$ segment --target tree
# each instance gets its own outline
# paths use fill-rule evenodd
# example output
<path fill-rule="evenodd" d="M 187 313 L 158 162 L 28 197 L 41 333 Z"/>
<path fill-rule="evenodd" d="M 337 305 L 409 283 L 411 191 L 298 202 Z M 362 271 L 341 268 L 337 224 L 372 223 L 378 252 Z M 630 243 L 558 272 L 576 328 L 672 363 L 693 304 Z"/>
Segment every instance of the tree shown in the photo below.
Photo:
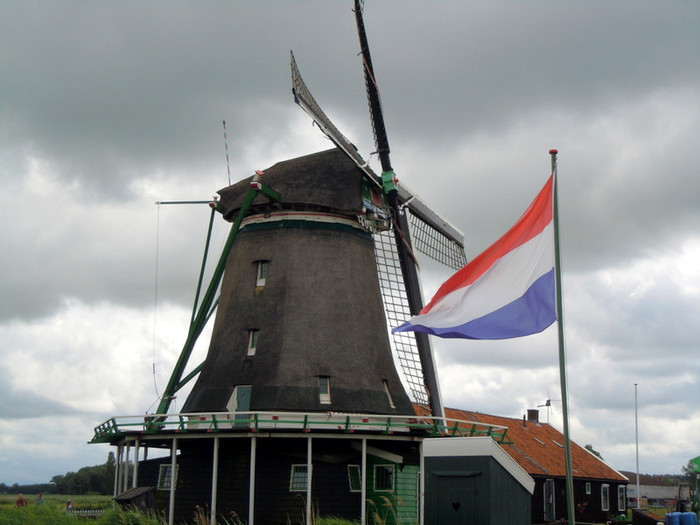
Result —
<path fill-rule="evenodd" d="M 692 510 L 697 512 L 700 508 L 700 492 L 699 488 L 700 482 L 700 456 L 697 457 L 690 460 L 687 465 L 682 466 L 682 472 L 683 480 L 688 483 L 691 490 L 691 506 Z"/>
<path fill-rule="evenodd" d="M 55 484 L 55 492 L 61 494 L 67 494 L 66 488 L 65 475 L 56 475 L 51 478 L 51 483 Z"/>
<path fill-rule="evenodd" d="M 114 490 L 114 479 L 116 467 L 116 461 L 114 453 L 111 450 L 108 455 L 106 463 L 102 467 L 102 485 L 104 494 L 112 494 Z"/>
<path fill-rule="evenodd" d="M 602 460 L 604 460 L 604 459 L 600 453 L 594 449 L 592 445 L 590 444 L 586 444 L 584 448 Z"/>

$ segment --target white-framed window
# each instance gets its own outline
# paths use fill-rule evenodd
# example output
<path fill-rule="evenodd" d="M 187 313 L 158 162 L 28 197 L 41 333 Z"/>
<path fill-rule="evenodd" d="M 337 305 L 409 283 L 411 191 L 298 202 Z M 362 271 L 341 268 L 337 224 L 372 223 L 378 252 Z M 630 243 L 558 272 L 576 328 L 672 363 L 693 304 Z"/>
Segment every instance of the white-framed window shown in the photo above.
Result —
<path fill-rule="evenodd" d="M 626 511 L 626 486 L 622 485 L 618 485 L 617 489 L 618 509 L 620 511 Z"/>
<path fill-rule="evenodd" d="M 348 476 L 349 488 L 350 492 L 361 492 L 362 488 L 361 481 L 361 469 L 360 465 L 348 465 Z"/>
<path fill-rule="evenodd" d="M 608 511 L 610 507 L 610 503 L 609 484 L 601 484 L 601 510 Z"/>
<path fill-rule="evenodd" d="M 266 278 L 268 274 L 269 266 L 269 261 L 265 260 L 256 261 L 256 287 L 264 287 L 266 282 Z"/>
<path fill-rule="evenodd" d="M 331 404 L 330 382 L 330 378 L 327 376 L 318 376 L 319 384 L 319 400 L 321 404 Z"/>
<path fill-rule="evenodd" d="M 170 490 L 171 486 L 171 480 L 172 464 L 161 464 L 159 467 L 159 472 L 157 488 L 160 490 Z M 179 467 L 179 465 L 176 465 L 175 474 L 175 485 L 177 482 L 177 478 Z"/>
<path fill-rule="evenodd" d="M 395 465 L 383 464 L 374 466 L 374 491 L 394 491 L 394 481 Z"/>
<path fill-rule="evenodd" d="M 308 484 L 308 466 L 305 464 L 295 464 L 291 467 L 289 491 L 292 492 L 306 492 Z"/>
<path fill-rule="evenodd" d="M 258 339 L 260 330 L 256 329 L 248 329 L 248 337 L 247 356 L 254 356 L 256 353 L 258 343 Z"/>
<path fill-rule="evenodd" d="M 391 408 L 396 408 L 391 393 L 388 382 L 388 380 L 383 380 L 384 389 L 388 399 Z"/>
<path fill-rule="evenodd" d="M 591 482 L 586 482 L 585 487 L 585 491 L 586 495 L 590 495 L 592 491 Z"/>

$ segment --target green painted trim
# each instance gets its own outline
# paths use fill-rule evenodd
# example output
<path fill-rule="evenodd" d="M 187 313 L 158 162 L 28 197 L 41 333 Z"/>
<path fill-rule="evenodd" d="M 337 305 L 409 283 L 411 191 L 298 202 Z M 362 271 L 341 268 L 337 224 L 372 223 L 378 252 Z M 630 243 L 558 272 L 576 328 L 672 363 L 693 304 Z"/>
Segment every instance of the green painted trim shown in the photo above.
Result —
<path fill-rule="evenodd" d="M 297 220 L 290 220 L 274 221 L 259 223 L 248 224 L 241 228 L 241 232 L 247 232 L 277 229 L 309 229 L 333 231 L 341 231 L 345 233 L 349 233 L 354 234 L 366 240 L 373 240 L 372 234 L 344 224 Z"/>
<path fill-rule="evenodd" d="M 396 182 L 396 176 L 394 171 L 384 171 L 381 175 L 382 183 L 385 194 L 387 194 L 392 191 L 397 191 L 398 189 Z"/>

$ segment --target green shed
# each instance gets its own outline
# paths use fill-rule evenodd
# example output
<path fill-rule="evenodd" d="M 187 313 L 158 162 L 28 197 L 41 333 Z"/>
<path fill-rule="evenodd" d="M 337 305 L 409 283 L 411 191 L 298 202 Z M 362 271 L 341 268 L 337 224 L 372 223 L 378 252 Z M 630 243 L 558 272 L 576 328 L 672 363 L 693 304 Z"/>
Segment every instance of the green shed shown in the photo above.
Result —
<path fill-rule="evenodd" d="M 423 440 L 424 481 L 425 493 L 425 525 L 444 525 L 468 523 L 475 525 L 529 525 L 531 514 L 531 497 L 536 482 L 490 437 L 443 439 L 431 438 Z"/>

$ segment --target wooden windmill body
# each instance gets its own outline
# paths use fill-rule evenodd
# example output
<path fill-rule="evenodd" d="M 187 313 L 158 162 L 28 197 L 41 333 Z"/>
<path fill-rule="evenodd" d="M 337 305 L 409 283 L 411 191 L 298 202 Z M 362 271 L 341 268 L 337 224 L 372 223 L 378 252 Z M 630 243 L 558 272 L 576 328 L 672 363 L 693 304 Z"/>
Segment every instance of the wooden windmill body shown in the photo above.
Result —
<path fill-rule="evenodd" d="M 182 411 L 186 413 L 206 411 L 326 411 L 391 414 L 408 414 L 413 410 L 393 363 L 385 320 L 371 234 L 357 220 L 367 211 L 363 201 L 363 173 L 339 149 L 335 149 L 279 163 L 264 171 L 263 180 L 281 194 L 279 203 L 260 198 L 254 202 L 228 257 L 213 334 L 204 367 Z M 250 184 L 249 178 L 220 191 L 219 208 L 225 218 L 236 217 Z"/>

